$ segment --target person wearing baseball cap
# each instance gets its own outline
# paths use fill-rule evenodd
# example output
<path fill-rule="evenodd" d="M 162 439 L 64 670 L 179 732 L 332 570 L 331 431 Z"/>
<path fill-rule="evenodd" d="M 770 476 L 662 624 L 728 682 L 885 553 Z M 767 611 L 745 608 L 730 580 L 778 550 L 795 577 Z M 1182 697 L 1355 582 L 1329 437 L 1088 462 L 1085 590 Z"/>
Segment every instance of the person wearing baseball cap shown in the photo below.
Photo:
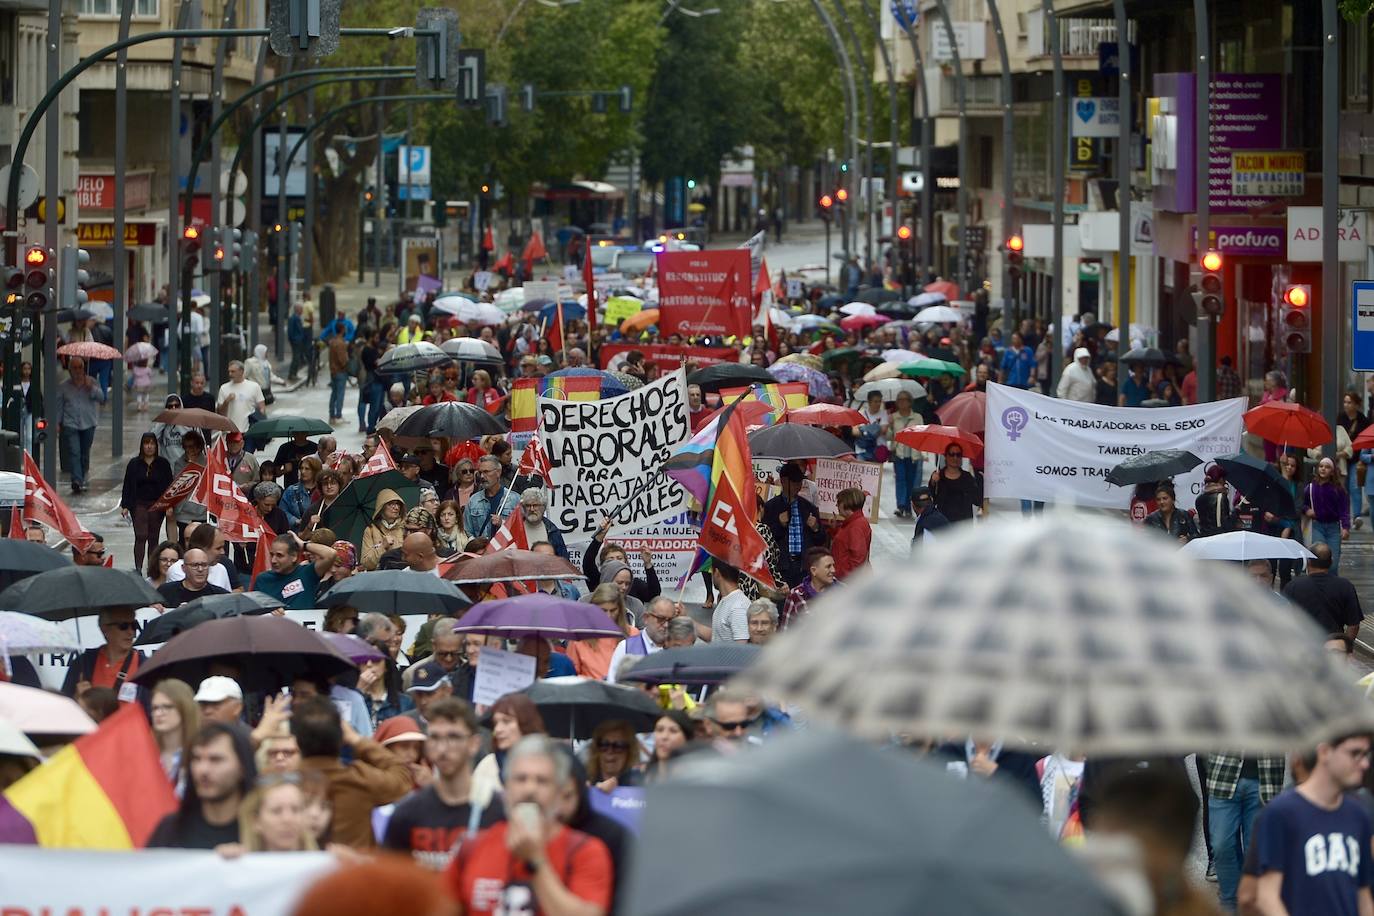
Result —
<path fill-rule="evenodd" d="M 1064 368 L 1056 391 L 1058 398 L 1086 403 L 1094 402 L 1096 393 L 1096 379 L 1090 366 L 1091 352 L 1085 347 L 1078 347 L 1074 352 L 1072 362 Z"/>
<path fill-rule="evenodd" d="M 223 675 L 213 675 L 202 680 L 194 698 L 199 706 L 203 720 L 234 723 L 239 721 L 243 710 L 243 693 L 239 684 L 231 678 Z"/>
<path fill-rule="evenodd" d="M 448 673 L 436 659 L 414 666 L 410 686 L 407 691 L 416 707 L 414 714 L 423 728 L 427 722 L 427 713 L 431 705 L 437 700 L 453 696 L 453 685 Z"/>

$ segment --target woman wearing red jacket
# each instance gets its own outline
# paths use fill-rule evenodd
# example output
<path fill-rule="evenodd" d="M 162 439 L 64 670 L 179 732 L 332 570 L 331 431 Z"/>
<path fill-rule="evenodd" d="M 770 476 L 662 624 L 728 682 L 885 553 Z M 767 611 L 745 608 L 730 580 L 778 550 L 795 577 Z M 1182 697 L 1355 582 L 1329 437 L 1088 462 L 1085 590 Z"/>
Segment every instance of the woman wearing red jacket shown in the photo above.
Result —
<path fill-rule="evenodd" d="M 872 537 L 871 526 L 864 513 L 867 495 L 862 489 L 850 488 L 837 493 L 837 507 L 843 519 L 832 540 L 831 551 L 834 558 L 836 579 L 843 580 L 868 563 Z"/>

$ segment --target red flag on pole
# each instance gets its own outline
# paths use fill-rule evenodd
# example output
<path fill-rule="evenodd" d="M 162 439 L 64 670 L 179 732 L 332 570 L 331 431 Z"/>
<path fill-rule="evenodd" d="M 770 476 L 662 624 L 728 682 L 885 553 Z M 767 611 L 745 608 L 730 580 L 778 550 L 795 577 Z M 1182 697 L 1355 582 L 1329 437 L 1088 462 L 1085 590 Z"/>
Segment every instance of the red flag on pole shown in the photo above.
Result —
<path fill-rule="evenodd" d="M 552 487 L 550 463 L 546 452 L 543 447 L 539 436 L 535 435 L 529 441 L 522 453 L 516 477 L 539 476 L 544 487 Z"/>
<path fill-rule="evenodd" d="M 523 550 L 529 550 L 528 538 L 523 519 L 523 514 L 517 506 L 510 514 L 505 522 L 491 539 L 483 554 L 490 554 L 503 549 L 513 547 Z"/>
<path fill-rule="evenodd" d="M 775 586 L 767 561 L 767 547 L 755 527 L 757 493 L 754 482 L 752 459 L 742 412 L 730 408 L 722 423 L 718 423 L 712 461 L 713 491 L 704 510 L 699 546 L 705 553 L 737 568 L 757 581 L 771 588 Z"/>
<path fill-rule="evenodd" d="M 531 236 L 524 247 L 521 258 L 523 261 L 530 262 L 538 260 L 543 260 L 547 258 L 547 251 L 541 235 L 537 232 L 532 232 Z"/>
<path fill-rule="evenodd" d="M 94 537 L 80 522 L 58 493 L 43 477 L 32 456 L 25 452 L 26 491 L 24 513 L 25 517 L 42 523 L 58 531 L 73 545 L 84 551 L 93 541 Z"/>
<path fill-rule="evenodd" d="M 24 522 L 22 509 L 16 506 L 11 509 L 9 533 L 8 536 L 10 539 L 25 540 Z"/>
<path fill-rule="evenodd" d="M 494 240 L 492 230 L 490 226 L 488 226 L 484 233 L 481 245 L 482 250 L 490 252 L 494 250 Z"/>
<path fill-rule="evenodd" d="M 586 313 L 589 327 L 595 326 L 597 322 L 596 316 L 597 304 L 593 264 L 591 254 L 592 245 L 588 241 L 584 246 L 583 278 L 587 297 L 587 304 Z"/>
<path fill-rule="evenodd" d="M 256 542 L 264 525 L 255 508 L 234 482 L 228 467 L 224 439 L 220 438 L 208 452 L 206 470 L 193 497 L 194 501 L 207 507 L 208 512 L 216 518 L 218 526 L 228 540 L 240 543 L 251 543 Z"/>
<path fill-rule="evenodd" d="M 385 444 L 379 443 L 377 450 L 374 454 L 362 467 L 358 473 L 357 477 L 364 477 L 381 473 L 386 470 L 395 469 L 396 465 L 388 449 Z"/>
<path fill-rule="evenodd" d="M 250 589 L 254 586 L 258 575 L 270 568 L 269 555 L 272 543 L 277 535 L 264 522 L 261 526 L 257 542 L 253 565 L 250 576 Z"/>

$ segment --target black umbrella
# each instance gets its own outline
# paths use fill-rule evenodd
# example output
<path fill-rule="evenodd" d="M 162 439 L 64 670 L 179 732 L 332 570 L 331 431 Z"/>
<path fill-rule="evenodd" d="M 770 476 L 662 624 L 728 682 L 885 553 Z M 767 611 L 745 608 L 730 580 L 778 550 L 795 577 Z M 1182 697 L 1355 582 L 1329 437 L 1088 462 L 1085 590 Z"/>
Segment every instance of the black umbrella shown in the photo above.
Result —
<path fill-rule="evenodd" d="M 856 301 L 872 304 L 876 304 L 898 300 L 902 298 L 900 292 L 882 287 L 872 287 L 859 292 Z"/>
<path fill-rule="evenodd" d="M 7 538 L 0 541 L 0 589 L 6 588 L 16 582 L 38 573 L 72 565 L 66 554 L 42 544 Z"/>
<path fill-rule="evenodd" d="M 164 599 L 145 579 L 131 572 L 98 566 L 73 566 L 46 571 L 26 578 L 0 592 L 0 609 L 19 611 L 51 620 L 64 620 L 82 616 L 96 616 L 104 609 L 118 607 L 143 607 L 161 603 Z"/>
<path fill-rule="evenodd" d="M 1119 362 L 1126 363 L 1140 363 L 1150 366 L 1163 366 L 1169 361 L 1162 351 L 1153 347 L 1136 347 L 1119 356 Z"/>
<path fill-rule="evenodd" d="M 357 667 L 336 651 L 318 634 L 287 618 L 268 616 L 237 616 L 205 622 L 172 638 L 131 679 L 145 687 L 167 678 L 176 678 L 192 684 L 198 683 L 217 665 L 233 671 L 233 677 L 245 691 L 275 692 L 299 677 L 322 681 Z"/>
<path fill-rule="evenodd" d="M 380 570 L 355 574 L 332 587 L 319 601 L 321 606 L 349 605 L 363 612 L 375 612 L 387 614 L 452 614 L 469 607 L 472 603 L 454 583 L 432 575 L 421 574 L 408 570 Z"/>
<path fill-rule="evenodd" d="M 507 423 L 477 405 L 460 402 L 442 402 L 426 406 L 406 417 L 396 429 L 396 437 L 411 438 L 423 438 L 433 436 L 445 437 L 456 440 L 467 440 L 479 438 L 486 435 L 502 435 L 509 431 Z"/>
<path fill-rule="evenodd" d="M 1215 463 L 1226 472 L 1227 481 L 1255 507 L 1281 518 L 1295 518 L 1299 515 L 1295 499 L 1286 481 L 1275 467 L 1242 451 L 1237 454 L 1216 459 Z"/>
<path fill-rule="evenodd" d="M 649 684 L 715 685 L 724 681 L 754 663 L 760 651 L 760 647 L 744 644 L 725 645 L 702 644 L 665 650 L 645 657 L 618 680 Z"/>
<path fill-rule="evenodd" d="M 687 383 L 700 386 L 703 392 L 714 392 L 723 388 L 747 386 L 755 383 L 773 384 L 777 381 L 763 368 L 747 364 L 731 363 L 720 363 L 695 370 L 687 376 Z"/>
<path fill-rule="evenodd" d="M 309 436 L 333 433 L 333 427 L 325 421 L 318 418 L 290 416 L 273 416 L 252 424 L 245 433 L 246 437 L 262 440 L 276 438 L 286 438 L 301 433 Z"/>
<path fill-rule="evenodd" d="M 145 321 L 164 322 L 168 321 L 168 307 L 155 303 L 135 305 L 127 311 L 127 317 L 133 320 Z"/>
<path fill-rule="evenodd" d="M 179 634 L 208 621 L 237 616 L 263 615 L 283 606 L 281 599 L 256 591 L 211 595 L 194 599 L 149 621 L 143 629 L 135 645 L 159 645 Z"/>
<path fill-rule="evenodd" d="M 360 549 L 364 532 L 368 525 L 372 523 L 376 507 L 376 500 L 382 489 L 392 489 L 407 507 L 416 507 L 419 503 L 419 483 L 410 481 L 399 470 L 388 470 L 363 477 L 355 477 L 323 514 L 320 524 L 335 532 L 338 538 L 349 541 Z"/>
<path fill-rule="evenodd" d="M 57 310 L 55 314 L 55 320 L 60 323 L 89 320 L 96 317 L 94 313 L 84 308 L 65 308 Z"/>
<path fill-rule="evenodd" d="M 877 313 L 897 320 L 910 319 L 922 308 L 899 300 L 880 304 L 875 309 Z"/>
<path fill-rule="evenodd" d="M 1121 486 L 1158 482 L 1186 472 L 1202 463 L 1201 459 L 1191 452 L 1183 449 L 1162 449 L 1131 457 L 1112 468 L 1106 479 L 1108 483 Z"/>
<path fill-rule="evenodd" d="M 648 916 L 709 913 L 713 916 L 779 916 L 800 913 L 848 913 L 872 915 L 1018 913 L 1027 916 L 1105 916 L 1121 912 L 1089 872 L 1044 829 L 1034 809 L 997 779 L 957 780 L 937 765 L 900 749 L 885 749 L 814 727 L 785 734 L 732 755 L 690 754 L 673 765 L 671 778 L 650 787 L 639 838 L 640 849 L 674 849 L 673 855 L 634 856 L 623 911 Z M 710 838 L 704 842 L 682 843 L 688 837 Z"/>
<path fill-rule="evenodd" d="M 1114 327 L 1112 324 L 1100 321 L 1095 321 L 1083 326 L 1082 331 L 1085 336 L 1092 336 L 1109 331 Z"/>
<path fill-rule="evenodd" d="M 423 370 L 452 361 L 451 357 L 434 344 L 423 341 L 414 343 L 398 345 L 387 351 L 377 364 L 376 371 L 381 374 L 395 374 Z"/>
<path fill-rule="evenodd" d="M 524 692 L 538 708 L 551 736 L 558 738 L 587 738 L 603 721 L 627 721 L 636 732 L 650 731 L 663 711 L 654 700 L 637 688 L 625 687 L 598 680 L 565 677 L 538 680 Z"/>
<path fill-rule="evenodd" d="M 753 457 L 785 460 L 795 460 L 819 458 L 836 458 L 853 453 L 853 449 L 841 439 L 819 427 L 790 423 L 782 423 L 764 427 L 749 434 L 749 445 Z"/>

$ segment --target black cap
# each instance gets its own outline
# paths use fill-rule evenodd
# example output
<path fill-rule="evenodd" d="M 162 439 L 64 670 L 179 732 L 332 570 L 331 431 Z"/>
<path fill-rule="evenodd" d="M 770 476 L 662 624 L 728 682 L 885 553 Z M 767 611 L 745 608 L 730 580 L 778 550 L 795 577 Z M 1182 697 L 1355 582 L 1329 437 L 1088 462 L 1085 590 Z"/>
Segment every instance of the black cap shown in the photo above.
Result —
<path fill-rule="evenodd" d="M 415 666 L 410 689 L 411 691 L 430 692 L 441 688 L 448 676 L 448 672 L 436 661 L 432 660 Z"/>
<path fill-rule="evenodd" d="M 922 485 L 912 489 L 911 492 L 910 498 L 912 502 L 922 498 L 929 498 L 931 495 L 930 487 Z"/>
<path fill-rule="evenodd" d="M 413 453 L 407 452 L 401 456 L 397 463 L 401 465 L 409 464 L 419 466 L 420 462 L 417 456 Z"/>

